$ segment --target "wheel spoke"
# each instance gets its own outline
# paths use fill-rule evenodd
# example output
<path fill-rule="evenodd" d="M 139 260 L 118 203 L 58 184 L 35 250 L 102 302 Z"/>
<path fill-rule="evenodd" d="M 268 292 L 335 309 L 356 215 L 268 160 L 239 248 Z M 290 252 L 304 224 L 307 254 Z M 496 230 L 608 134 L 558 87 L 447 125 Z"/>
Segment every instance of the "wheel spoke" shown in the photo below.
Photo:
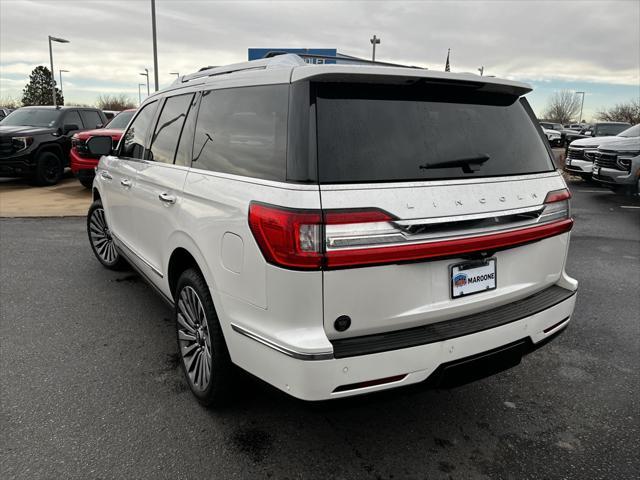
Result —
<path fill-rule="evenodd" d="M 179 339 L 185 341 L 194 342 L 197 340 L 196 339 L 195 335 L 192 335 L 188 333 L 183 330 L 179 330 L 178 335 Z"/>
<path fill-rule="evenodd" d="M 183 357 L 186 357 L 190 355 L 198 345 L 198 344 L 194 342 L 190 345 L 186 347 L 183 347 L 181 350 Z"/>
<path fill-rule="evenodd" d="M 195 325 L 195 323 L 191 313 L 189 310 L 187 303 L 188 302 L 187 297 L 187 293 L 186 289 L 183 289 L 180 294 L 179 307 L 183 314 L 191 324 Z"/>

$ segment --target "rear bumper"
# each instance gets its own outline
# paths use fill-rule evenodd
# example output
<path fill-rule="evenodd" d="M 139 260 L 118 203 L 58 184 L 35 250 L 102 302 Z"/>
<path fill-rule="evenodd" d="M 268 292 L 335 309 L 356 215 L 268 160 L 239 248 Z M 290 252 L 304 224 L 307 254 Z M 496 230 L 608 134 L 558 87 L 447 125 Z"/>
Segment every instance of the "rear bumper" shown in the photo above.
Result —
<path fill-rule="evenodd" d="M 505 316 L 491 324 L 491 314 L 476 326 L 465 331 L 462 324 L 472 321 L 466 317 L 457 325 L 450 324 L 453 330 L 444 327 L 445 322 L 441 322 L 442 330 L 433 325 L 431 341 L 414 346 L 398 347 L 387 343 L 386 350 L 375 353 L 364 353 L 337 348 L 335 342 L 332 358 L 315 357 L 304 360 L 259 341 L 235 329 L 226 335 L 233 361 L 243 368 L 293 396 L 305 400 L 324 400 L 362 394 L 421 382 L 439 377 L 443 370 L 477 357 L 487 357 L 487 352 L 498 351 L 514 346 L 526 353 L 547 342 L 566 327 L 574 310 L 577 284 L 566 276 L 564 283 L 570 290 L 555 285 L 551 289 L 560 289 L 554 299 L 549 298 L 548 307 L 539 302 L 539 308 L 523 309 L 510 320 Z M 513 366 L 512 360 L 505 360 L 503 365 L 492 365 L 495 371 Z M 386 378 L 386 383 L 364 386 L 360 384 Z M 517 358 L 509 348 L 510 358 Z M 491 356 L 492 362 L 501 357 Z"/>

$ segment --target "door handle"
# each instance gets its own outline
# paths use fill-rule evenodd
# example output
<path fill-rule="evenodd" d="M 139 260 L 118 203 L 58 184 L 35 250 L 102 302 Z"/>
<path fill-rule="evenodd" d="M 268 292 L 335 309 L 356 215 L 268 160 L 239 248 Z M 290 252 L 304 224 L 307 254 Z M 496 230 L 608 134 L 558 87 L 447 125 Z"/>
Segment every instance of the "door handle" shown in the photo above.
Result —
<path fill-rule="evenodd" d="M 159 200 L 165 203 L 170 204 L 175 204 L 177 199 L 176 196 L 163 192 L 158 196 Z"/>
<path fill-rule="evenodd" d="M 132 184 L 132 182 L 128 179 L 121 179 L 120 183 L 121 183 L 122 186 L 126 188 L 130 188 Z"/>
<path fill-rule="evenodd" d="M 106 171 L 102 171 L 101 173 L 101 177 L 106 180 L 112 180 L 112 176 Z"/>

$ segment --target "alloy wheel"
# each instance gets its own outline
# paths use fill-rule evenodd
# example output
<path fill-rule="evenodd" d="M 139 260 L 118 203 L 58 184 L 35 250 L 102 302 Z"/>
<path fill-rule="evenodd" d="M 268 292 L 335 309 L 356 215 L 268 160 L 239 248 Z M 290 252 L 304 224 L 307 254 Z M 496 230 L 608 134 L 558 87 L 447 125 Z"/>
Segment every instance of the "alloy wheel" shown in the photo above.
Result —
<path fill-rule="evenodd" d="M 97 208 L 93 210 L 89 224 L 90 238 L 95 251 L 102 261 L 108 264 L 113 264 L 118 258 L 118 254 L 114 245 L 112 236 L 107 224 L 103 208 Z"/>
<path fill-rule="evenodd" d="M 185 286 L 180 292 L 177 311 L 178 337 L 180 352 L 186 373 L 193 388 L 199 391 L 206 390 L 211 380 L 212 358 L 212 350 L 208 324 L 203 305 L 196 291 L 191 286 Z"/>

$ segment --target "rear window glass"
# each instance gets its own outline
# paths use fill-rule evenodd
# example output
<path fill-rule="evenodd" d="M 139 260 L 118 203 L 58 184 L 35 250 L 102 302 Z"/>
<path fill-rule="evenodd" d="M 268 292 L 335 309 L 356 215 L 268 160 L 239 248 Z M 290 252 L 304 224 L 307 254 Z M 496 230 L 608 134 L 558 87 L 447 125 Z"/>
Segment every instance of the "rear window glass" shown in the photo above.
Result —
<path fill-rule="evenodd" d="M 517 97 L 480 92 L 471 87 L 456 87 L 422 83 L 411 86 L 344 84 L 318 84 L 316 93 L 317 113 L 318 170 L 320 183 L 407 181 L 468 178 L 525 174 L 550 171 L 554 169 L 549 153 L 534 123 L 528 104 Z"/>

